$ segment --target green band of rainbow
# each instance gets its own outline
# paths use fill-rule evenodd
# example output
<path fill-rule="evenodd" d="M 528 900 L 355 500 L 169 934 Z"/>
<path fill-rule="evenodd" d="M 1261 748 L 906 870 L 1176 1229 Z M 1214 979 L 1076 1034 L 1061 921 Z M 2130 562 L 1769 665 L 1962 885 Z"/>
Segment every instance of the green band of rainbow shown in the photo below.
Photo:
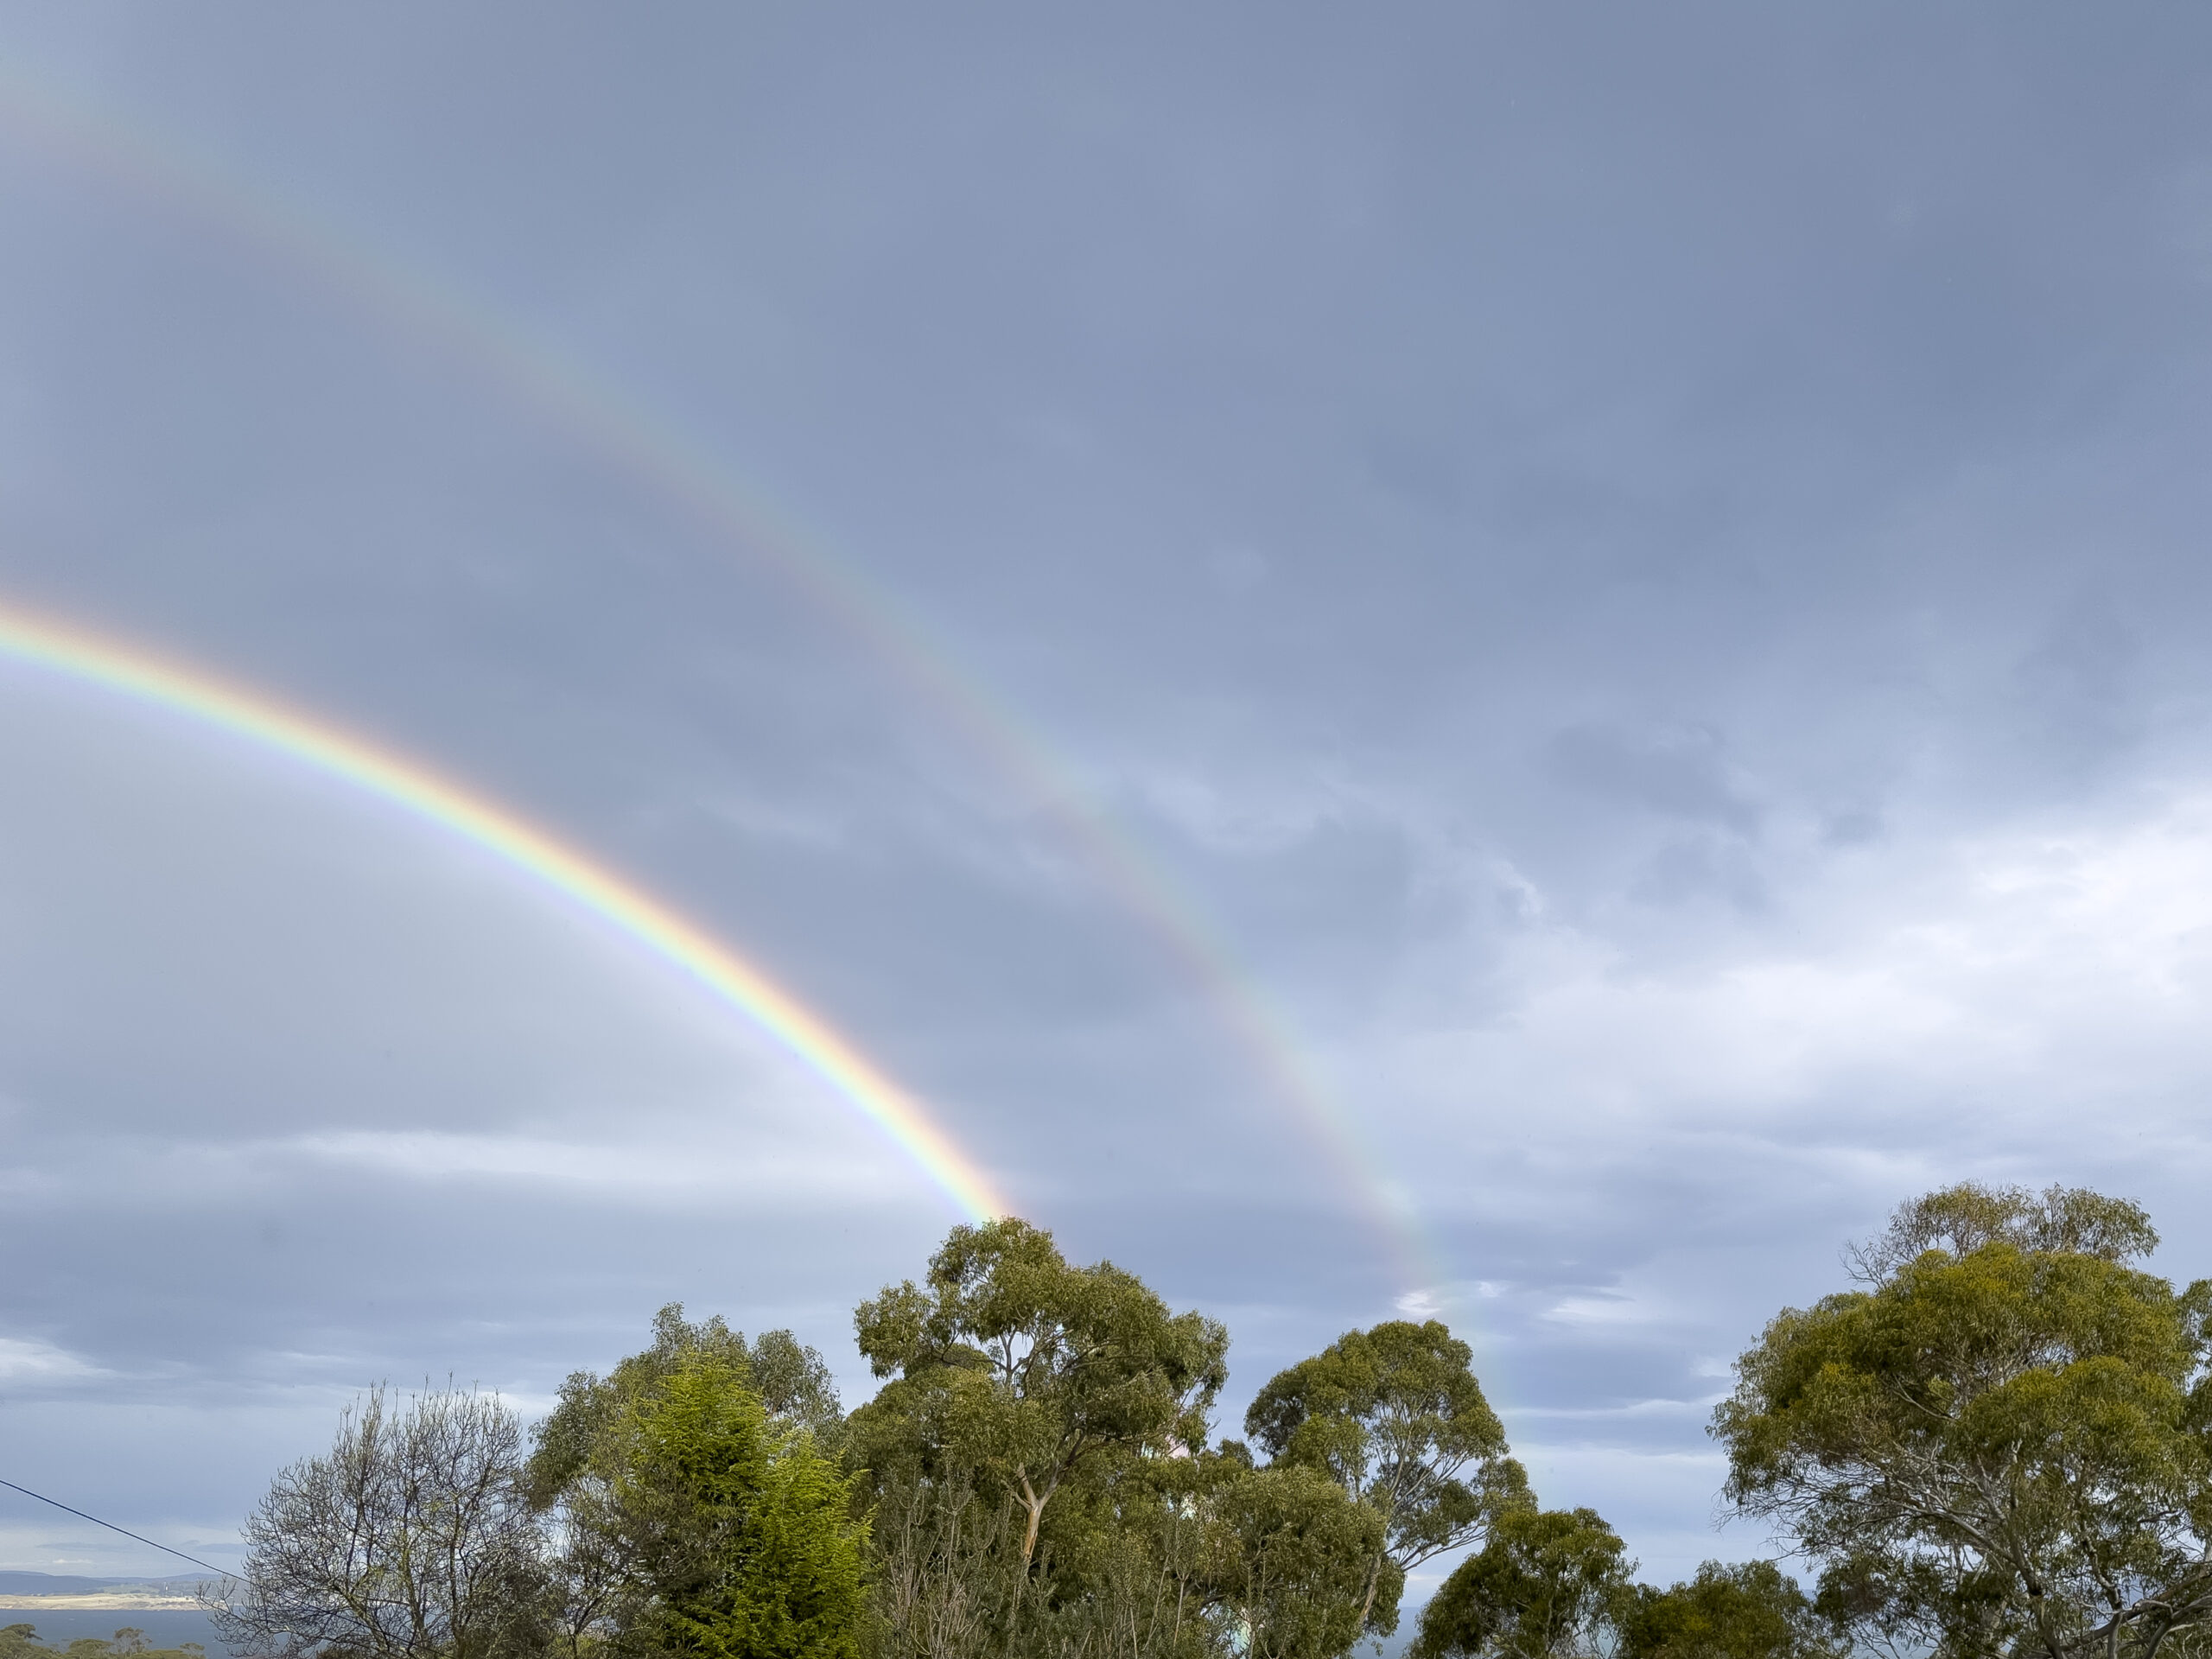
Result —
<path fill-rule="evenodd" d="M 405 760 L 265 695 L 140 648 L 12 607 L 0 605 L 0 654 L 234 734 L 374 796 L 498 857 L 628 936 L 745 1016 L 883 1132 L 969 1218 L 980 1221 L 1010 1212 L 989 1179 L 911 1096 L 865 1058 L 852 1042 L 760 969 L 635 885 L 512 813 L 416 762 Z"/>
<path fill-rule="evenodd" d="M 555 350 L 508 313 L 481 303 L 384 240 L 370 240 L 196 150 L 175 130 L 153 132 L 0 58 L 0 141 L 103 180 L 147 207 L 177 214 L 467 371 L 721 544 L 781 578 L 918 703 L 960 734 L 1038 806 L 1075 855 L 1189 978 L 1277 1100 L 1312 1139 L 1332 1177 L 1376 1228 L 1404 1288 L 1426 1293 L 1455 1277 L 1406 1185 L 1386 1169 L 1369 1125 L 1328 1077 L 1254 972 L 1171 872 L 1115 823 L 1056 745 L 884 586 L 790 518 L 680 427 Z"/>

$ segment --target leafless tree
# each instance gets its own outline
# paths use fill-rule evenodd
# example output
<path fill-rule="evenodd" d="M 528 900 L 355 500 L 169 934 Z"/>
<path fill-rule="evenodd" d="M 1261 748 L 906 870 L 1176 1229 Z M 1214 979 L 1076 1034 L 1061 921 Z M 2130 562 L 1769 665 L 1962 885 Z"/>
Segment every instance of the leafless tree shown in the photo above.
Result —
<path fill-rule="evenodd" d="M 379 1388 L 346 1410 L 330 1454 L 299 1462 L 280 1474 L 245 1527 L 248 1551 L 241 1578 L 209 1605 L 219 1635 L 235 1650 L 279 1659 L 330 1653 L 354 1659 L 508 1659 L 543 1647 L 544 1595 L 541 1527 L 521 1491 L 523 1433 L 518 1416 L 495 1396 L 456 1390 L 431 1391 L 398 1402 Z"/>

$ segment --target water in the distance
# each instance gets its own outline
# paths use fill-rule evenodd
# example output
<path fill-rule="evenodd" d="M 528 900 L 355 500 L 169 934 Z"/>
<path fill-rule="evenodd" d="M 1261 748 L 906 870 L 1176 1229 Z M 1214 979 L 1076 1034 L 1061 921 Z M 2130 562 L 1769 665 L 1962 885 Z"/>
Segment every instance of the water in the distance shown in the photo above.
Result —
<path fill-rule="evenodd" d="M 227 1652 L 218 1641 L 207 1614 L 195 1610 L 142 1610 L 121 1609 L 57 1610 L 50 1608 L 14 1609 L 0 1607 L 0 1626 L 19 1624 L 33 1624 L 40 1642 L 59 1649 L 82 1637 L 111 1639 L 118 1630 L 128 1627 L 142 1630 L 150 1649 L 175 1649 L 187 1643 L 200 1643 L 213 1657 Z"/>

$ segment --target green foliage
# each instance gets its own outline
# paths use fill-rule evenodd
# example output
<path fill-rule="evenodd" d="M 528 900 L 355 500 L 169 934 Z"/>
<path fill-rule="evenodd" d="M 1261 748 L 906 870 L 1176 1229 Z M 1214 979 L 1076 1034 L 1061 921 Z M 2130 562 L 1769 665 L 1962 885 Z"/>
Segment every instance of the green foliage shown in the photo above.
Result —
<path fill-rule="evenodd" d="M 891 1287 L 855 1313 L 861 1349 L 887 1386 L 850 1421 L 846 1456 L 866 1473 L 880 1521 L 878 1643 L 883 1655 L 1198 1654 L 1209 1636 L 1196 1503 L 1211 1404 L 1224 1377 L 1225 1333 L 1196 1314 L 1173 1314 L 1137 1278 L 1109 1264 L 1071 1266 L 1044 1230 L 1008 1220 L 955 1230 L 931 1260 L 925 1284 Z"/>
<path fill-rule="evenodd" d="M 1207 1413 L 1224 1376 L 1225 1333 L 1196 1314 L 1174 1314 L 1136 1278 L 1109 1265 L 1071 1267 L 1042 1230 L 1009 1221 L 955 1230 L 931 1262 L 926 1285 L 889 1288 L 857 1312 L 861 1347 L 889 1384 L 854 1417 L 847 1452 L 866 1465 L 877 1504 L 879 1652 L 886 1659 L 1115 1655 L 1137 1659 L 1198 1659 L 1235 1652 L 1260 1659 L 1327 1659 L 1394 1627 L 1402 1575 L 1387 1556 L 1388 1516 L 1326 1465 L 1288 1460 L 1259 1470 L 1241 1446 L 1210 1451 Z M 1445 1379 L 1423 1395 L 1408 1381 L 1391 1399 L 1427 1401 L 1449 1444 L 1503 1445 L 1478 1390 L 1455 1429 L 1452 1411 L 1466 1396 Z M 1433 1332 L 1448 1370 L 1452 1344 L 1439 1326 Z"/>
<path fill-rule="evenodd" d="M 0 1659 L 57 1659 L 57 1656 L 68 1656 L 70 1659 L 206 1659 L 204 1644 L 187 1643 L 175 1649 L 157 1649 L 149 1646 L 143 1631 L 130 1626 L 116 1630 L 111 1640 L 92 1637 L 75 1638 L 64 1648 L 56 1648 L 39 1641 L 35 1625 L 25 1623 L 0 1626 Z"/>
<path fill-rule="evenodd" d="M 1174 1313 L 1136 1277 L 1109 1263 L 1071 1265 L 1044 1230 L 1014 1218 L 951 1231 L 919 1283 L 891 1286 L 855 1311 L 858 1344 L 885 1386 L 845 1420 L 821 1357 L 784 1332 L 750 1341 L 717 1318 L 693 1323 L 673 1304 L 655 1318 L 652 1344 L 601 1375 L 570 1376 L 524 1462 L 511 1413 L 471 1396 L 435 1396 L 404 1424 L 392 1421 L 380 1394 L 343 1425 L 336 1452 L 286 1472 L 248 1530 L 265 1571 L 243 1603 L 216 1610 L 276 1659 L 1335 1659 L 1395 1632 L 1407 1566 L 1481 1540 L 1446 1600 L 1459 1623 L 1425 1621 L 1429 1648 L 1540 1659 L 1584 1650 L 1621 1594 L 1620 1542 L 1591 1514 L 1540 1515 L 1460 1343 L 1440 1323 L 1392 1322 L 1353 1332 L 1269 1382 L 1246 1421 L 1268 1464 L 1236 1442 L 1212 1445 L 1210 1414 L 1225 1379 L 1226 1332 L 1197 1313 Z M 25 1626 L 0 1634 L 0 1659 L 49 1659 Z M 1737 1643 L 1724 1659 L 1815 1659 Z M 440 1525 L 467 1546 L 456 1556 L 436 1543 Z M 81 1643 L 75 1659 L 121 1659 Z"/>
<path fill-rule="evenodd" d="M 1414 1659 L 1844 1659 L 1856 1644 L 1944 1659 L 2212 1659 L 2212 1281 L 2179 1290 L 2139 1265 L 2158 1238 L 2139 1206 L 2083 1191 L 1964 1185 L 1916 1198 L 1849 1260 L 1861 1286 L 1779 1315 L 1738 1364 L 1737 1389 L 1714 1414 L 1735 1505 L 1777 1526 L 1821 1571 L 1815 1599 L 1770 1562 L 1705 1566 L 1668 1590 L 1631 1585 L 1622 1540 L 1592 1510 L 1540 1510 L 1459 1343 L 1440 1322 L 1393 1321 L 1353 1332 L 1268 1381 L 1244 1421 L 1261 1453 L 1210 1440 L 1228 1338 L 1111 1264 L 1071 1265 L 1048 1233 L 1014 1218 L 951 1231 L 920 1282 L 890 1287 L 855 1311 L 858 1342 L 884 1387 L 844 1420 L 821 1357 L 784 1332 L 753 1340 L 671 1304 L 654 1320 L 652 1344 L 601 1376 L 571 1376 L 524 1466 L 513 1414 L 476 1395 L 434 1395 L 396 1412 L 379 1391 L 345 1419 L 333 1454 L 287 1470 L 250 1523 L 244 1591 L 214 1616 L 280 1659 L 1334 1659 L 1395 1632 L 1408 1567 L 1473 1545 L 1421 1617 Z M 138 1632 L 49 1648 L 22 1624 L 0 1629 L 0 1659 L 143 1659 Z"/>
<path fill-rule="evenodd" d="M 2156 1243 L 2139 1208 L 2090 1193 L 2055 1189 L 2043 1196 L 1964 1185 L 1908 1205 L 1859 1263 L 1872 1287 L 1782 1313 L 1738 1363 L 1738 1386 L 1713 1424 L 1731 1454 L 1727 1497 L 1745 1511 L 1778 1522 L 1822 1568 L 1821 1606 L 1867 1638 L 1933 1649 L 1946 1659 L 2033 1650 L 2050 1659 L 2145 1659 L 2212 1622 L 2212 1475 L 2205 1325 L 2212 1283 L 2183 1290 L 2128 1264 Z"/>
<path fill-rule="evenodd" d="M 1025 1513 L 1018 1499 L 992 1503 L 958 1478 L 893 1490 L 875 1516 L 880 1659 L 1006 1659 L 1114 1654 L 1138 1659 L 1325 1659 L 1347 1652 L 1363 1634 L 1387 1634 L 1395 1625 L 1400 1578 L 1389 1573 L 1371 1619 L 1362 1620 L 1369 1565 L 1381 1539 L 1382 1519 L 1318 1471 L 1293 1466 L 1255 1470 L 1243 1456 L 1205 1454 L 1127 1460 L 1107 1479 L 1087 1478 L 1062 1491 L 1062 1510 L 1032 1562 L 1023 1562 L 1019 1546 Z"/>
<path fill-rule="evenodd" d="M 1479 1539 L 1501 1511 L 1532 1505 L 1524 1471 L 1507 1453 L 1504 1433 L 1471 1370 L 1471 1350 L 1437 1320 L 1418 1324 L 1398 1320 L 1348 1333 L 1322 1353 L 1279 1373 L 1257 1395 L 1245 1418 L 1246 1431 L 1277 1462 L 1320 1471 L 1382 1518 L 1384 1535 L 1371 1553 L 1360 1605 L 1364 1617 L 1387 1576 Z"/>
<path fill-rule="evenodd" d="M 865 1620 L 867 1522 L 855 1515 L 854 1484 L 817 1446 L 810 1424 L 834 1421 L 834 1400 L 820 1357 L 779 1332 L 751 1345 L 717 1319 L 690 1325 L 673 1304 L 655 1319 L 653 1346 L 620 1363 L 607 1379 L 582 1373 L 570 1378 L 556 1410 L 540 1427 L 530 1472 L 533 1501 L 558 1515 L 562 1641 L 573 1656 L 604 1647 L 617 1654 L 696 1656 L 702 1659 L 847 1659 L 858 1652 Z M 764 1376 L 778 1390 L 772 1404 L 753 1384 Z"/>
<path fill-rule="evenodd" d="M 805 1432 L 776 1428 L 763 1402 L 728 1360 L 696 1351 L 680 1357 L 673 1371 L 627 1399 L 598 1446 L 607 1494 L 603 1517 L 622 1571 L 631 1618 L 617 1637 L 620 1645 L 643 1652 L 713 1659 L 849 1659 L 857 1652 L 864 1604 L 862 1554 L 867 1527 L 851 1518 L 851 1484 L 818 1452 Z"/>
<path fill-rule="evenodd" d="M 1770 1560 L 1729 1565 L 1709 1561 L 1702 1565 L 1693 1580 L 1663 1591 L 1638 1585 L 1618 1613 L 1617 1659 L 1841 1659 L 1848 1647 L 1831 1622 L 1821 1617 L 1798 1585 Z"/>
<path fill-rule="evenodd" d="M 696 1323 L 686 1321 L 681 1304 L 669 1304 L 654 1317 L 651 1345 L 618 1363 L 607 1376 L 578 1371 L 563 1383 L 555 1410 L 538 1427 L 524 1481 L 533 1505 L 550 1516 L 560 1547 L 551 1576 L 554 1593 L 550 1618 L 569 1659 L 613 1637 L 629 1642 L 657 1612 L 653 1592 L 641 1577 L 617 1486 L 636 1452 L 636 1416 L 689 1370 L 704 1369 L 754 1402 L 762 1414 L 764 1442 L 817 1464 L 833 1453 L 843 1426 L 826 1363 L 786 1332 L 769 1332 L 751 1344 L 717 1316 Z"/>
<path fill-rule="evenodd" d="M 1382 1554 L 1386 1523 L 1376 1508 L 1351 1499 L 1325 1471 L 1287 1464 L 1237 1473 L 1214 1490 L 1209 1508 L 1216 1536 L 1212 1583 L 1243 1651 L 1253 1659 L 1327 1659 L 1349 1650 L 1363 1634 L 1388 1635 L 1395 1630 L 1402 1574 L 1388 1567 L 1377 1594 L 1373 1565 Z"/>
<path fill-rule="evenodd" d="M 785 1426 L 808 1430 L 820 1445 L 831 1444 L 842 1427 L 842 1409 L 827 1366 L 818 1351 L 799 1344 L 789 1331 L 767 1332 L 752 1344 L 716 1315 L 696 1324 L 684 1320 L 682 1303 L 671 1303 L 661 1309 L 652 1321 L 653 1341 L 645 1351 L 621 1360 L 605 1379 L 588 1371 L 575 1372 L 563 1382 L 555 1410 L 535 1431 L 536 1446 L 528 1466 L 528 1488 L 539 1508 L 550 1507 L 590 1463 L 598 1440 L 628 1404 L 660 1385 L 690 1357 L 709 1358 L 734 1372 L 760 1398 L 771 1416 Z"/>
<path fill-rule="evenodd" d="M 968 1482 L 944 1475 L 934 1480 L 906 1483 L 887 1494 L 874 1512 L 872 1659 L 963 1659 L 1003 1651 L 1003 1634 L 1017 1629 L 1032 1579 L 1015 1547 L 1020 1523 L 1011 1502 L 982 1500 Z"/>
<path fill-rule="evenodd" d="M 2039 1195 L 2019 1186 L 1994 1187 L 1967 1182 L 1926 1194 L 1902 1205 L 1880 1237 L 1848 1253 L 1856 1274 L 1863 1282 L 1878 1282 L 1932 1249 L 1960 1258 L 1986 1244 L 2002 1242 L 2028 1252 L 2090 1255 L 2119 1264 L 2138 1260 L 2155 1250 L 2158 1237 L 2144 1210 L 2132 1202 L 2053 1185 Z"/>
<path fill-rule="evenodd" d="M 1531 1507 L 1506 1510 L 1495 1519 L 1484 1548 L 1457 1567 L 1424 1611 L 1411 1659 L 1560 1659 L 1595 1654 L 1630 1599 L 1624 1543 L 1593 1510 L 1541 1511 Z"/>
<path fill-rule="evenodd" d="M 879 1659 L 1059 1659 L 1110 1654 L 1130 1659 L 1215 1659 L 1224 1651 L 1207 1577 L 1210 1535 L 1200 1508 L 1168 1495 L 1181 1482 L 1153 1483 L 1134 1465 L 1122 1471 L 1131 1478 L 1086 1486 L 1083 1516 L 1058 1517 L 1051 1537 L 1027 1563 L 1019 1550 L 1027 1514 L 1016 1498 L 986 1499 L 960 1477 L 894 1488 L 876 1511 L 875 1587 L 879 1614 L 874 1651 Z"/>
<path fill-rule="evenodd" d="M 1194 1313 L 1174 1315 L 1140 1280 L 1107 1262 L 1078 1268 L 1065 1262 L 1047 1232 L 1012 1218 L 955 1230 L 931 1261 L 925 1287 L 907 1281 L 861 1305 L 855 1315 L 860 1348 L 878 1376 L 893 1379 L 852 1418 L 852 1457 L 868 1470 L 876 1491 L 951 1478 L 971 1484 L 988 1502 L 1015 1501 L 1023 1513 L 1019 1555 L 1026 1565 L 1035 1560 L 1047 1511 L 1064 1486 L 1132 1457 L 1202 1447 L 1208 1435 L 1207 1413 L 1225 1377 L 1226 1332 Z"/>

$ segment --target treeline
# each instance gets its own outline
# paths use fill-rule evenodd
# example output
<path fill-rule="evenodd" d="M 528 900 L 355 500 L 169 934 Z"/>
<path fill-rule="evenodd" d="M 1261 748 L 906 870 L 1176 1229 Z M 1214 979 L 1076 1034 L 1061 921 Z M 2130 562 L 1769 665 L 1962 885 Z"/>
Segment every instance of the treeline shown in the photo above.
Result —
<path fill-rule="evenodd" d="M 284 1471 L 247 1524 L 244 1574 L 211 1605 L 225 1640 L 251 1654 L 350 1659 L 1330 1659 L 1395 1633 L 1408 1572 L 1457 1551 L 1464 1557 L 1419 1618 L 1418 1659 L 1833 1659 L 1858 1647 L 1955 1659 L 2158 1659 L 2164 1648 L 2196 1659 L 2212 1611 L 2212 1389 L 2206 1377 L 2212 1283 L 2179 1289 L 2139 1267 L 2157 1238 L 2139 1207 L 2086 1192 L 1963 1186 L 1917 1199 L 1850 1259 L 1860 1285 L 1779 1315 L 1747 1354 L 1712 1427 L 1731 1457 L 1726 1502 L 1768 1524 L 1819 1576 L 1809 1595 L 1771 1562 L 1707 1566 L 1670 1589 L 1636 1584 L 1622 1541 L 1595 1511 L 1542 1509 L 1471 1369 L 1471 1351 L 1439 1322 L 1391 1322 L 1350 1333 L 1261 1389 L 1236 1440 L 1213 1435 L 1229 1340 L 1217 1321 L 1174 1311 L 1122 1269 L 1066 1262 L 1048 1234 L 1015 1219 L 954 1230 L 920 1281 L 889 1287 L 856 1310 L 858 1344 L 883 1387 L 847 1414 L 820 1355 L 779 1332 L 756 1339 L 664 1309 L 649 1346 L 603 1376 L 577 1373 L 532 1433 L 497 1399 L 448 1391 L 399 1402 L 377 1391 L 346 1415 L 331 1452 Z"/>
<path fill-rule="evenodd" d="M 67 1659 L 205 1659 L 204 1644 L 187 1643 L 174 1649 L 151 1647 L 143 1630 L 132 1626 L 116 1630 L 111 1638 L 79 1637 L 59 1648 L 41 1642 L 35 1624 L 17 1623 L 0 1627 L 0 1659 L 56 1659 L 56 1656 L 67 1656 Z"/>

